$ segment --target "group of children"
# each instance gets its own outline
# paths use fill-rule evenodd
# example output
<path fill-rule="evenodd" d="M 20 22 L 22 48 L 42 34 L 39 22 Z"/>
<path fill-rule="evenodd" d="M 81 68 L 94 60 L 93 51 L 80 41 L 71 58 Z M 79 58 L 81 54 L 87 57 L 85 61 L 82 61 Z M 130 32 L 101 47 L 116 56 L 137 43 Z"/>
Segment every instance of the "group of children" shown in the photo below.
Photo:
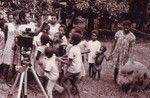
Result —
<path fill-rule="evenodd" d="M 93 78 L 96 78 L 96 74 L 98 73 L 98 79 L 100 79 L 100 75 L 102 67 L 101 65 L 104 59 L 108 60 L 108 59 L 105 54 L 106 50 L 107 50 L 106 46 L 102 45 L 100 41 L 98 41 L 98 34 L 99 34 L 97 30 L 93 30 L 92 33 L 91 40 L 87 41 L 83 38 L 83 34 L 81 30 L 78 28 L 74 28 L 72 29 L 70 35 L 69 33 L 69 37 L 68 41 L 65 35 L 65 31 L 66 27 L 62 24 L 59 28 L 59 32 L 55 33 L 54 36 L 53 40 L 51 40 L 47 33 L 45 33 L 41 34 L 40 40 L 41 46 L 40 44 L 37 48 L 37 52 L 36 59 L 38 62 L 37 66 L 35 63 L 38 75 L 41 77 L 46 76 L 48 79 L 48 83 L 44 82 L 43 81 L 44 86 L 46 86 L 50 98 L 52 98 L 52 91 L 56 84 L 57 80 L 59 80 L 59 78 L 63 78 L 62 81 L 58 81 L 58 83 L 60 82 L 64 82 L 68 80 L 73 79 L 73 81 L 70 81 L 73 86 L 77 89 L 77 81 L 82 79 L 86 74 L 86 70 L 85 70 L 87 66 L 85 62 L 89 62 L 89 76 Z M 46 30 L 47 26 L 45 26 Z"/>
<path fill-rule="evenodd" d="M 69 38 L 66 37 L 66 26 L 62 24 L 63 25 L 53 25 L 53 23 L 52 22 L 50 26 L 48 23 L 43 23 L 39 33 L 34 38 L 33 44 L 35 47 L 34 67 L 39 77 L 49 96 L 50 98 L 54 97 L 52 95 L 53 87 L 54 89 L 58 82 L 59 83 L 63 82 L 65 87 L 65 81 L 71 80 L 70 81 L 71 83 L 76 90 L 78 90 L 77 83 L 78 80 L 82 80 L 84 76 L 86 76 L 87 61 L 89 65 L 89 76 L 93 78 L 96 78 L 96 74 L 98 73 L 98 79 L 100 79 L 100 75 L 102 67 L 101 65 L 104 59 L 109 60 L 106 56 L 105 53 L 107 49 L 106 46 L 102 45 L 100 41 L 98 39 L 98 34 L 99 34 L 98 30 L 93 30 L 91 33 L 91 38 L 88 42 L 84 37 L 83 29 L 82 31 L 79 27 L 77 27 L 73 28 L 69 34 Z M 5 44 L 4 39 L 4 32 L 0 33 L 0 40 L 1 46 L 4 50 L 4 46 L 8 49 L 6 46 L 10 46 L 10 39 L 14 42 L 15 37 L 15 33 L 16 34 L 14 29 L 9 31 L 9 29 L 13 27 L 15 28 L 14 22 L 9 21 L 8 26 L 8 35 L 6 43 L 7 45 L 1 45 Z M 14 53 L 13 50 L 14 52 L 13 45 L 10 50 L 12 50 L 12 53 Z M 24 26 L 24 24 L 23 23 L 22 27 L 26 28 L 28 26 Z M 4 55 L 2 50 L 0 56 Z M 14 64 L 12 63 L 13 59 L 10 60 L 12 60 L 10 65 Z M 14 58 L 14 56 L 10 56 L 10 58 Z M 7 67 L 7 71 L 3 71 L 8 73 L 8 69 Z M 56 27 L 59 27 L 57 32 Z M 49 33 L 50 29 L 52 34 Z M 56 18 L 56 16 L 53 17 Z M 11 44 L 14 45 L 14 43 Z M 11 20 L 11 15 L 10 18 Z"/>

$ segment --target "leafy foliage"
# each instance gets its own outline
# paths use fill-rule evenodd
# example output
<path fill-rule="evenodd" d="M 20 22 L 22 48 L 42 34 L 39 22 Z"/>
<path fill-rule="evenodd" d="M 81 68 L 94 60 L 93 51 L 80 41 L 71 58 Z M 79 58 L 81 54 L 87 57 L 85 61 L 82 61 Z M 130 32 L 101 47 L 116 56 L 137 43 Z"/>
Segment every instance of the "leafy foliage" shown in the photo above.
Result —
<path fill-rule="evenodd" d="M 129 5 L 127 1 L 125 0 L 120 0 L 122 1 L 118 3 L 116 0 L 71 0 L 75 2 L 75 9 L 82 14 L 90 13 L 90 12 L 98 14 L 99 12 L 100 14 L 102 10 L 106 10 L 108 11 L 110 15 L 115 16 L 117 14 L 124 13 L 128 12 L 129 8 Z M 5 10 L 7 12 L 13 11 L 19 9 L 25 9 L 37 14 L 38 15 L 45 15 L 50 13 L 54 10 L 52 6 L 52 2 L 55 0 L 36 0 L 36 2 L 33 1 L 35 0 L 1 0 L 0 3 L 0 5 L 1 9 Z"/>

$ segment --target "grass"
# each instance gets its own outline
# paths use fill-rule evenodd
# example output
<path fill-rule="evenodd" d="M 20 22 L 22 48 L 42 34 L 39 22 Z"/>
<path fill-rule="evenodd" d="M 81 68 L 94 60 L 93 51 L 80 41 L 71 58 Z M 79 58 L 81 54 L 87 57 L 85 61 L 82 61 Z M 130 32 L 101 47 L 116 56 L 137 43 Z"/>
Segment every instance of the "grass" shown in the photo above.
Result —
<path fill-rule="evenodd" d="M 104 61 L 103 65 L 102 65 L 101 80 L 93 80 L 87 76 L 83 79 L 83 80 L 79 85 L 80 90 L 81 98 L 150 98 L 150 90 L 147 90 L 138 92 L 134 92 L 130 94 L 125 93 L 121 91 L 117 85 L 113 82 L 113 69 L 110 65 L 109 62 Z M 145 41 L 138 41 L 135 47 L 134 48 L 134 54 L 133 52 L 134 59 L 144 64 L 150 69 L 150 50 L 150 43 L 149 41 L 143 42 Z M 41 93 L 42 92 L 36 91 L 28 90 L 28 98 L 44 98 Z M 3 91 L 0 85 L 0 98 L 6 98 L 6 96 L 9 90 Z M 107 46 L 108 50 L 106 54 L 108 55 L 110 51 L 111 47 L 111 43 L 109 42 L 103 42 L 103 44 L 105 44 Z M 86 64 L 86 69 L 87 71 L 88 67 Z M 15 91 L 15 94 L 17 94 L 17 91 Z M 34 87 L 37 88 L 37 87 L 38 86 Z M 16 98 L 15 96 L 14 98 Z"/>

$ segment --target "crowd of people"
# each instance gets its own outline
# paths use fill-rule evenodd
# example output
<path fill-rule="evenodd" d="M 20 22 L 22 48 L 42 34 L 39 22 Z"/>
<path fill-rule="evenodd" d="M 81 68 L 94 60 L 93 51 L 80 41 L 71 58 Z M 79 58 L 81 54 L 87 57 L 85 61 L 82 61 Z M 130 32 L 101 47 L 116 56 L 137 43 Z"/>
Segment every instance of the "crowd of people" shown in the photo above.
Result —
<path fill-rule="evenodd" d="M 66 31 L 67 27 L 63 24 L 60 24 L 57 19 L 57 15 L 51 14 L 47 20 L 38 28 L 35 23 L 31 21 L 30 12 L 21 11 L 19 14 L 19 18 L 21 22 L 18 24 L 13 14 L 8 14 L 8 22 L 3 18 L 3 14 L 0 13 L 0 44 L 1 42 L 0 51 L 0 77 L 1 82 L 7 84 L 11 82 L 16 77 L 12 76 L 16 73 L 15 66 L 18 66 L 18 60 L 19 53 L 17 49 L 16 37 L 22 34 L 29 27 L 35 34 L 33 42 L 34 52 L 32 59 L 33 65 L 42 83 L 48 94 L 49 98 L 53 98 L 52 93 L 56 85 L 63 84 L 64 89 L 67 85 L 66 81 L 70 80 L 73 87 L 78 91 L 78 87 L 77 85 L 78 81 L 82 81 L 82 79 L 86 78 L 87 71 L 85 70 L 88 66 L 88 74 L 90 78 L 96 79 L 98 73 L 98 80 L 101 80 L 100 75 L 102 68 L 103 60 L 109 61 L 113 61 L 114 69 L 114 81 L 117 82 L 117 77 L 120 67 L 126 64 L 129 59 L 133 59 L 131 54 L 133 50 L 132 48 L 134 45 L 136 40 L 135 36 L 129 29 L 132 23 L 128 20 L 123 21 L 123 29 L 118 31 L 115 35 L 115 40 L 109 56 L 104 53 L 108 50 L 107 47 L 98 40 L 99 32 L 98 30 L 92 30 L 90 40 L 86 40 L 84 35 L 86 30 L 81 29 L 79 24 L 73 27 L 69 34 L 69 37 L 66 36 Z M 70 96 L 72 90 L 68 90 Z"/>

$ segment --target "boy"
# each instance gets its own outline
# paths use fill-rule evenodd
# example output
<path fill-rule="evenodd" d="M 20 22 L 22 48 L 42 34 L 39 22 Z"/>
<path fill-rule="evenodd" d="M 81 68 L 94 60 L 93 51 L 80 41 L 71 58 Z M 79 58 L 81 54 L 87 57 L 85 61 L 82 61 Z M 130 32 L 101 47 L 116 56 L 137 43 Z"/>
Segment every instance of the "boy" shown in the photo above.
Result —
<path fill-rule="evenodd" d="M 96 53 L 98 52 L 101 46 L 101 43 L 97 40 L 98 36 L 98 31 L 97 30 L 93 30 L 92 33 L 91 39 L 87 44 L 87 48 L 90 52 L 88 55 L 89 71 L 89 76 L 92 77 L 92 72 L 95 62 Z"/>
<path fill-rule="evenodd" d="M 69 64 L 67 65 L 69 65 L 67 70 L 66 75 L 64 79 L 64 84 L 65 82 L 65 81 L 70 80 L 70 81 L 72 85 L 76 91 L 77 94 L 79 94 L 77 86 L 77 81 L 81 71 L 82 58 L 81 53 L 80 47 L 77 45 L 80 43 L 81 39 L 81 35 L 77 33 L 72 33 L 72 35 L 70 41 L 70 42 L 72 45 L 71 50 L 70 48 L 68 56 L 69 60 Z M 69 90 L 68 91 L 71 97 L 71 94 Z"/>
<path fill-rule="evenodd" d="M 68 42 L 66 36 L 66 26 L 65 25 L 61 25 L 59 28 L 59 31 L 62 35 L 62 45 L 67 46 L 68 44 Z"/>
<path fill-rule="evenodd" d="M 47 87 L 46 88 L 49 98 L 53 98 L 52 93 L 53 89 L 56 84 L 57 78 L 58 80 L 59 74 L 58 67 L 56 61 L 56 55 L 55 57 L 54 52 L 52 48 L 48 47 L 47 47 L 44 52 L 44 53 L 46 57 L 44 62 L 43 63 L 45 68 L 44 69 L 44 76 L 46 76 L 48 80 Z"/>
<path fill-rule="evenodd" d="M 105 46 L 101 46 L 99 53 L 98 51 L 95 58 L 95 62 L 92 74 L 92 76 L 95 80 L 97 72 L 98 74 L 98 80 L 100 80 L 100 75 L 102 67 L 101 65 L 104 59 L 105 58 L 108 62 L 108 60 L 105 54 L 104 53 L 106 52 L 107 48 Z"/>
<path fill-rule="evenodd" d="M 37 48 L 37 52 L 35 65 L 35 69 L 40 79 L 41 80 L 44 87 L 45 89 L 47 82 L 47 80 L 44 76 L 44 70 L 43 72 L 44 66 L 43 67 L 42 63 L 45 58 L 44 51 L 47 46 L 48 42 L 49 44 L 50 39 L 48 35 L 46 34 L 42 34 L 40 38 L 41 46 L 38 46 Z"/>

